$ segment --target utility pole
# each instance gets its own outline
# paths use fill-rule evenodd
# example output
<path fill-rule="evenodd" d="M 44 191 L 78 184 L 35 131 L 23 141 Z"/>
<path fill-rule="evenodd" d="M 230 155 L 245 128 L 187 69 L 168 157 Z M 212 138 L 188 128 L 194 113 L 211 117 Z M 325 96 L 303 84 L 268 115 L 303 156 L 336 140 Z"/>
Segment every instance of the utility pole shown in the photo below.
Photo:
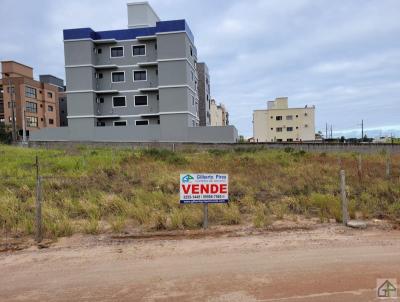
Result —
<path fill-rule="evenodd" d="M 326 123 L 326 132 L 325 139 L 328 139 L 328 123 Z"/>
<path fill-rule="evenodd" d="M 361 136 L 362 142 L 364 138 L 364 123 L 362 118 L 361 125 L 362 134 Z"/>
<path fill-rule="evenodd" d="M 330 136 L 332 140 L 333 138 L 333 126 L 331 123 L 330 130 Z"/>

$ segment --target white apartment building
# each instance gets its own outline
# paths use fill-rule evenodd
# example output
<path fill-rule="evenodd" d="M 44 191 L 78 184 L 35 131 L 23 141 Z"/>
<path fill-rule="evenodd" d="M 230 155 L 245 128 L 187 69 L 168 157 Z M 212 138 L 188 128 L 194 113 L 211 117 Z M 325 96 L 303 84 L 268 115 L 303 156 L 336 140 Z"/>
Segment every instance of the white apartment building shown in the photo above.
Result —
<path fill-rule="evenodd" d="M 261 110 L 255 110 L 253 113 L 253 136 L 255 142 L 288 142 L 311 141 L 315 141 L 315 106 L 308 107 L 307 105 L 303 108 L 288 108 L 288 97 L 281 97 L 276 99 L 273 101 L 268 101 L 267 105 L 267 109 Z"/>

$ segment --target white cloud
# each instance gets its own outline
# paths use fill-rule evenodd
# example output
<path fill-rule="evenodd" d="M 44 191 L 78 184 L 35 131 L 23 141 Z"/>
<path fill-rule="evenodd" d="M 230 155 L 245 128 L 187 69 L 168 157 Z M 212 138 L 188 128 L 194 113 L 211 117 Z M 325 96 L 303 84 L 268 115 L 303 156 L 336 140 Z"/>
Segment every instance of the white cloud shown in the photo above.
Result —
<path fill-rule="evenodd" d="M 151 4 L 162 19 L 186 19 L 194 34 L 200 60 L 206 61 L 210 69 L 212 94 L 219 101 L 224 102 L 230 112 L 230 121 L 238 127 L 240 133 L 252 135 L 252 110 L 266 107 L 266 101 L 279 96 L 288 96 L 292 106 L 317 105 L 317 128 L 323 128 L 326 121 L 335 124 L 338 129 L 354 128 L 358 120 L 365 119 L 371 127 L 397 124 L 400 110 L 400 51 L 400 23 L 398 19 L 400 4 L 399 0 L 352 0 L 344 1 L 286 0 L 238 0 L 226 1 L 204 0 L 152 0 Z M 53 73 L 64 78 L 64 59 L 62 37 L 62 29 L 89 26 L 95 30 L 126 28 L 126 0 L 105 1 L 81 0 L 77 1 L 43 0 L 39 6 L 34 1 L 25 1 L 23 12 L 15 9 L 15 0 L 2 0 L 2 11 L 12 12 L 0 17 L 0 27 L 4 29 L 0 33 L 0 59 L 15 59 L 34 67 L 36 73 Z"/>

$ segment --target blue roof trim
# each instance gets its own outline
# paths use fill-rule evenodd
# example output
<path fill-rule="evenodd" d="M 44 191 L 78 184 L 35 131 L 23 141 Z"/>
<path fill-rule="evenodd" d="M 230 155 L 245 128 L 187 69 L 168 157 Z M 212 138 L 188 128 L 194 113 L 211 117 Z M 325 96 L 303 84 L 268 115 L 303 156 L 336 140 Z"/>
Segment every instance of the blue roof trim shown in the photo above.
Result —
<path fill-rule="evenodd" d="M 188 25 L 185 20 L 174 20 L 170 21 L 163 21 L 157 22 L 155 27 L 137 28 L 96 32 L 89 28 L 67 29 L 63 30 L 64 40 L 85 39 L 101 40 L 106 39 L 126 40 L 135 39 L 139 36 L 143 36 L 154 35 L 158 33 L 180 31 L 185 31 L 189 37 L 193 44 L 194 42 L 194 37 Z"/>

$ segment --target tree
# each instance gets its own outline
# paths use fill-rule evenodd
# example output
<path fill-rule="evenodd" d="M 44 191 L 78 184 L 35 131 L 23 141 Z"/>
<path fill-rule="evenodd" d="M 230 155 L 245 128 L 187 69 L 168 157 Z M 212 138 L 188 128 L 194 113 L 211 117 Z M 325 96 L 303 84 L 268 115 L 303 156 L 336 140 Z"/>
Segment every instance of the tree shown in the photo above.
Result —
<path fill-rule="evenodd" d="M 0 143 L 10 144 L 12 141 L 12 135 L 10 127 L 4 124 L 5 123 L 0 123 Z"/>

